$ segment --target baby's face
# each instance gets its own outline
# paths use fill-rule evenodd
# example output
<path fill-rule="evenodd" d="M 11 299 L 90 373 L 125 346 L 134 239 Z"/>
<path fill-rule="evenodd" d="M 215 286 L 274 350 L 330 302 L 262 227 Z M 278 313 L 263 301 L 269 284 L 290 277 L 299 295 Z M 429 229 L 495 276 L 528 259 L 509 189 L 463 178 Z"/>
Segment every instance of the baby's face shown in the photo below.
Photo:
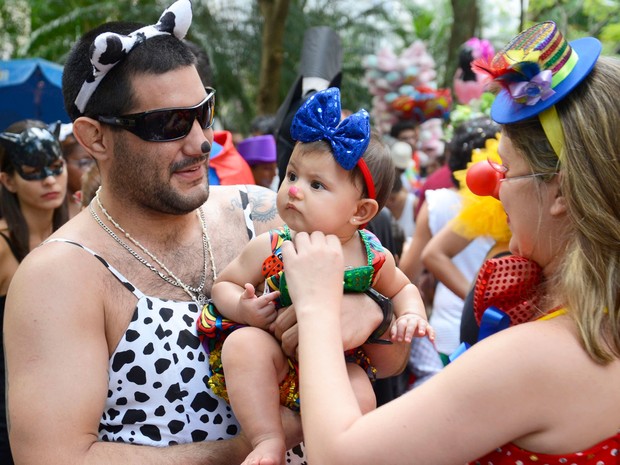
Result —
<path fill-rule="evenodd" d="M 286 175 L 278 192 L 277 203 L 279 214 L 292 230 L 310 232 L 319 230 L 327 234 L 335 234 L 341 236 L 347 236 L 352 226 L 350 221 L 357 211 L 358 204 L 362 197 L 362 189 L 354 183 L 350 172 L 342 168 L 335 160 L 331 152 L 316 151 L 302 154 L 296 146 L 289 162 Z"/>

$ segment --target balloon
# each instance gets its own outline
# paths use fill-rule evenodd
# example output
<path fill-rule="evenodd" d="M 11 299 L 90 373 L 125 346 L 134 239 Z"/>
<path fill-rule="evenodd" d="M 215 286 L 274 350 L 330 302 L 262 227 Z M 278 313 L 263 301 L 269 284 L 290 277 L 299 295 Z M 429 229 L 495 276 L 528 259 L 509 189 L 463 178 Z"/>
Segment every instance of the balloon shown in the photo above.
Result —
<path fill-rule="evenodd" d="M 365 82 L 373 98 L 373 103 L 371 113 L 376 126 L 383 132 L 389 132 L 391 125 L 399 120 L 408 119 L 422 122 L 432 118 L 447 118 L 452 102 L 450 89 L 438 89 L 435 81 L 437 74 L 435 68 L 435 62 L 426 49 L 425 43 L 417 39 L 398 55 L 388 47 L 381 48 L 376 54 L 366 56 L 362 62 L 366 70 L 365 77 Z"/>

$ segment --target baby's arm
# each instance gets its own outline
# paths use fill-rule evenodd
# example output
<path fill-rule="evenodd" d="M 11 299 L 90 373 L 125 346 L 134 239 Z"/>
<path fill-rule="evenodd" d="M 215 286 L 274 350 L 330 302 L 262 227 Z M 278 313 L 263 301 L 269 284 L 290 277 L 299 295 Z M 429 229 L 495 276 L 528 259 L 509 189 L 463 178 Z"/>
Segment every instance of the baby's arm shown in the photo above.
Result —
<path fill-rule="evenodd" d="M 392 254 L 386 250 L 386 262 L 382 267 L 373 285 L 376 290 L 386 296 L 391 298 L 396 319 L 391 328 L 391 339 L 396 342 L 411 342 L 412 337 L 423 337 L 427 335 L 433 341 L 436 335 L 433 329 L 428 323 L 424 304 L 417 287 L 412 284 L 407 277 L 395 264 Z"/>
<path fill-rule="evenodd" d="M 420 294 L 416 286 L 409 282 L 399 293 L 392 297 L 392 301 L 396 318 L 391 328 L 390 336 L 393 341 L 404 342 L 411 342 L 412 337 L 421 337 L 428 336 L 431 341 L 435 339 L 435 332 L 428 322 L 422 299 Z"/>
<path fill-rule="evenodd" d="M 217 309 L 223 316 L 236 322 L 266 329 L 275 319 L 277 315 L 273 301 L 279 296 L 279 291 L 259 296 L 256 295 L 256 288 L 264 279 L 261 272 L 262 264 L 271 252 L 271 244 L 269 233 L 264 233 L 249 242 L 238 256 L 223 269 L 212 287 L 212 298 Z"/>

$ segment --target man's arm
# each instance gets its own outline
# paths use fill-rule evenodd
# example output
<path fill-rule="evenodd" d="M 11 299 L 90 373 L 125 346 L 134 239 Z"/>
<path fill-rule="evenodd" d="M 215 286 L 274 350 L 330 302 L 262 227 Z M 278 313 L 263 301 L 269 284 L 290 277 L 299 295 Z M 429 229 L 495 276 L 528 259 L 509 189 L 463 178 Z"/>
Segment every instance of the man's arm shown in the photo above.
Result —
<path fill-rule="evenodd" d="M 275 228 L 281 227 L 284 223 L 278 214 L 276 202 L 276 192 L 260 186 L 248 185 L 248 196 L 251 207 L 251 217 L 255 230 L 256 236 Z"/>
<path fill-rule="evenodd" d="M 388 344 L 378 344 L 366 343 L 366 336 L 380 326 L 383 320 L 383 312 L 377 303 L 366 294 L 345 294 L 343 301 L 343 306 L 341 315 L 343 344 L 346 349 L 363 346 L 372 363 L 377 369 L 377 377 L 382 378 L 397 375 L 403 371 L 407 363 L 410 344 L 405 342 Z M 281 310 L 276 321 L 274 332 L 277 338 L 282 341 L 283 348 L 288 355 L 296 356 L 298 336 L 294 305 Z M 389 340 L 389 324 L 387 330 L 381 337 Z"/>
<path fill-rule="evenodd" d="M 367 335 L 372 333 L 381 323 L 383 319 L 383 313 L 379 305 L 366 295 L 353 293 L 344 295 L 342 314 L 342 328 L 343 342 L 345 349 L 354 348 L 363 345 L 373 363 L 377 368 L 379 377 L 387 377 L 401 373 L 406 365 L 409 351 L 409 343 L 398 343 L 382 346 L 375 344 L 366 344 Z M 277 213 L 275 192 L 256 186 L 248 186 L 249 199 L 253 203 L 252 216 L 257 235 L 261 233 L 282 225 L 282 221 Z M 277 338 L 282 341 L 282 347 L 289 356 L 295 356 L 298 342 L 296 320 L 293 306 L 280 311 L 274 328 L 274 332 Z"/>
<path fill-rule="evenodd" d="M 98 441 L 98 427 L 108 390 L 108 373 L 109 353 L 105 320 L 117 319 L 117 324 L 124 324 L 119 316 L 104 311 L 105 295 L 111 301 L 119 289 L 126 292 L 117 282 L 112 287 L 112 278 L 97 260 L 82 260 L 84 252 L 78 249 L 67 251 L 61 244 L 48 244 L 32 252 L 21 265 L 12 282 L 7 300 L 4 337 L 7 361 L 8 411 L 11 444 L 16 463 L 60 465 L 79 463 L 85 465 L 114 464 L 221 465 L 242 462 L 250 448 L 243 436 L 227 441 L 215 441 L 161 448 Z"/>

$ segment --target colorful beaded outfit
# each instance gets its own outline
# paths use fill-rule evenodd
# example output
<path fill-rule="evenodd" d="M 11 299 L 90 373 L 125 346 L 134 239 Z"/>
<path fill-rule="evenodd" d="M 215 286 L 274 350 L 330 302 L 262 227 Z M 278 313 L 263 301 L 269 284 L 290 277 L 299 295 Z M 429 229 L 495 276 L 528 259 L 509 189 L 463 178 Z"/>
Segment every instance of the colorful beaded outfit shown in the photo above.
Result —
<path fill-rule="evenodd" d="M 202 336 L 203 343 L 209 352 L 209 361 L 212 373 L 208 382 L 210 387 L 215 393 L 228 401 L 225 385 L 225 381 L 221 361 L 221 348 L 226 335 L 238 328 L 244 326 L 223 318 L 211 303 L 204 306 L 198 325 L 199 332 Z M 377 273 L 385 262 L 386 256 L 382 245 L 375 235 L 365 229 L 359 229 L 359 235 L 367 254 L 367 265 L 361 267 L 346 269 L 344 273 L 344 292 L 364 292 L 371 286 Z M 281 294 L 276 303 L 277 308 L 289 306 L 291 302 L 287 287 L 283 267 L 281 248 L 284 241 L 291 239 L 290 229 L 286 226 L 270 231 L 272 254 L 263 262 L 262 273 L 266 280 L 265 285 L 265 292 L 279 290 Z M 299 410 L 298 375 L 297 361 L 289 359 L 289 372 L 280 385 L 280 396 L 281 404 L 294 410 Z M 376 370 L 370 363 L 369 359 L 361 348 L 356 348 L 345 352 L 347 362 L 359 364 L 367 372 L 370 379 L 374 381 L 376 374 Z"/>

